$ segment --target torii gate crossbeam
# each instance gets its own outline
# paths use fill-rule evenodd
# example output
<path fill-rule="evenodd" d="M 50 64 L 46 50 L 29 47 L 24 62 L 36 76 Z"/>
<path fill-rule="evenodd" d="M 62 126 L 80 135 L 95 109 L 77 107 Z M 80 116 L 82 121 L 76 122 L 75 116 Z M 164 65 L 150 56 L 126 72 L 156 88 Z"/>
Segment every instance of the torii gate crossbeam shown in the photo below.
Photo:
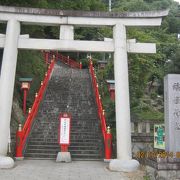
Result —
<path fill-rule="evenodd" d="M 112 41 L 108 42 L 98 41 L 89 41 L 69 40 L 61 40 L 43 39 L 39 39 L 27 38 L 22 35 L 20 35 L 18 43 L 18 49 L 43 50 L 41 49 L 51 50 L 67 51 L 76 52 L 114 52 L 114 42 Z M 156 45 L 153 43 L 137 43 L 133 41 L 128 40 L 126 44 L 127 44 L 127 52 L 132 53 L 155 53 L 156 51 Z M 4 48 L 5 40 L 5 34 L 3 37 L 1 34 L 0 39 L 0 48 Z"/>
<path fill-rule="evenodd" d="M 155 53 L 156 49 L 155 44 L 147 43 L 137 43 L 131 40 L 127 40 L 126 35 L 126 26 L 160 26 L 162 17 L 167 15 L 168 11 L 141 12 L 121 13 L 70 11 L 53 10 L 29 8 L 10 7 L 0 6 L 0 22 L 7 22 L 6 35 L 0 35 L 0 47 L 4 49 L 0 80 L 0 159 L 0 168 L 5 167 L 13 167 L 13 162 L 11 158 L 6 157 L 10 123 L 13 92 L 16 67 L 18 49 L 52 49 L 66 51 L 114 52 L 115 89 L 116 93 L 116 124 L 117 146 L 117 159 L 110 161 L 110 170 L 127 171 L 131 171 L 136 170 L 139 164 L 137 160 L 132 160 L 131 139 L 130 113 L 129 96 L 128 65 L 127 52 L 132 53 Z M 113 40 L 109 42 L 89 41 L 84 41 L 74 40 L 74 26 L 84 26 L 88 27 L 90 26 L 94 27 L 101 26 L 113 26 Z M 60 26 L 60 33 L 59 40 L 33 39 L 20 35 L 20 23 L 27 24 L 50 25 Z"/>

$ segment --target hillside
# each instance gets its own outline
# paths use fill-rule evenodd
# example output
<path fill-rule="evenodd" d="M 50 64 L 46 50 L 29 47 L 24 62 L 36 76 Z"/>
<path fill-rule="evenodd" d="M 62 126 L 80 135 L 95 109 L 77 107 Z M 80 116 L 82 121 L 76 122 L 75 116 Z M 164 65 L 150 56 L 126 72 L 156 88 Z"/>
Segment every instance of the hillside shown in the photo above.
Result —
<path fill-rule="evenodd" d="M 168 17 L 164 18 L 161 27 L 149 28 L 127 28 L 127 34 L 128 38 L 136 38 L 137 42 L 153 42 L 157 44 L 157 53 L 153 55 L 134 54 L 128 55 L 129 63 L 129 72 L 131 103 L 131 108 L 132 118 L 136 118 L 141 120 L 148 119 L 156 119 L 163 120 L 163 77 L 168 73 L 180 73 L 180 40 L 178 40 L 177 35 L 180 31 L 180 18 L 178 17 L 180 13 L 180 8 L 177 3 L 171 0 L 112 0 L 112 11 L 118 12 L 131 11 L 141 11 L 165 9 L 169 8 L 170 10 Z M 14 103 L 21 108 L 22 106 L 22 92 L 20 89 L 19 77 L 32 77 L 33 79 L 27 101 L 28 107 L 31 107 L 33 101 L 34 95 L 38 88 L 39 84 L 43 77 L 46 69 L 41 52 L 33 51 L 19 51 L 18 56 L 18 61 L 16 75 L 16 79 L 14 95 Z M 92 11 L 107 11 L 108 7 L 108 0 L 67 0 L 60 1 L 56 0 L 52 1 L 46 0 L 28 0 L 24 1 L 16 0 L 1 0 L 0 5 L 34 7 L 45 8 L 66 9 Z M 94 53 L 96 54 L 91 54 L 95 64 L 100 60 L 105 59 L 109 61 L 108 65 L 105 69 L 98 72 L 98 78 L 100 83 L 100 87 L 104 105 L 109 124 L 114 124 L 115 115 L 114 102 L 110 101 L 109 95 L 107 89 L 106 79 L 114 79 L 113 64 L 113 54 L 106 54 Z M 101 40 L 105 37 L 112 38 L 112 28 L 84 28 L 75 28 L 75 39 Z M 33 26 L 23 25 L 21 32 L 23 34 L 30 34 L 30 37 L 51 38 L 58 38 L 59 28 L 46 26 Z M 87 53 L 70 53 L 65 53 L 78 60 L 83 62 L 83 67 L 87 67 Z M 13 111 L 12 120 L 16 120 L 18 122 L 23 122 L 24 120 L 20 110 L 16 111 Z M 0 24 L 0 33 L 5 33 L 5 24 Z"/>

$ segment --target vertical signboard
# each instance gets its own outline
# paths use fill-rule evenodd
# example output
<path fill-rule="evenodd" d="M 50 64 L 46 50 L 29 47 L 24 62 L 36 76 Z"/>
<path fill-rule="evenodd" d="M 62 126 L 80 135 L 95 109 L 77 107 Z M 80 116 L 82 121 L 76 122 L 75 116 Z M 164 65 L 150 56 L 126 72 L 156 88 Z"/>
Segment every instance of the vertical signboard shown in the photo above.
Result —
<path fill-rule="evenodd" d="M 61 113 L 59 117 L 59 129 L 58 138 L 59 144 L 61 145 L 61 149 L 63 152 L 65 148 L 66 150 L 68 146 L 69 146 L 70 142 L 70 135 L 71 119 L 71 115 L 67 113 Z"/>
<path fill-rule="evenodd" d="M 161 149 L 163 149 L 164 151 L 165 147 L 165 128 L 164 124 L 155 124 L 154 127 L 154 148 Z"/>
<path fill-rule="evenodd" d="M 165 115 L 165 140 L 166 148 L 165 148 L 167 152 L 174 152 L 172 153 L 180 152 L 180 75 L 176 74 L 170 74 L 166 76 L 165 75 L 164 84 L 164 103 L 165 111 L 164 109 Z"/>

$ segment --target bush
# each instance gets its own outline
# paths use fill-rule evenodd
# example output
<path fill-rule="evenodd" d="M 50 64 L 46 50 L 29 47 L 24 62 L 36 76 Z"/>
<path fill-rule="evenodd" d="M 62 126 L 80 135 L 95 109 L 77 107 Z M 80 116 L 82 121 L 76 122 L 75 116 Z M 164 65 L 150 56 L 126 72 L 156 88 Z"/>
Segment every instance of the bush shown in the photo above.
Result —
<path fill-rule="evenodd" d="M 21 90 L 21 83 L 19 82 L 19 78 L 33 78 L 33 80 L 30 87 L 30 91 L 28 92 L 27 101 L 27 107 L 31 107 L 34 100 L 34 96 L 35 94 L 38 90 L 40 86 L 40 82 L 43 80 L 46 69 L 46 66 L 43 60 L 43 57 L 41 53 L 37 51 L 31 51 L 25 50 L 27 51 L 19 51 L 18 56 L 17 66 L 16 73 L 15 87 L 14 96 L 19 99 L 18 100 L 20 104 L 21 108 L 22 106 L 23 97 L 23 93 Z"/>

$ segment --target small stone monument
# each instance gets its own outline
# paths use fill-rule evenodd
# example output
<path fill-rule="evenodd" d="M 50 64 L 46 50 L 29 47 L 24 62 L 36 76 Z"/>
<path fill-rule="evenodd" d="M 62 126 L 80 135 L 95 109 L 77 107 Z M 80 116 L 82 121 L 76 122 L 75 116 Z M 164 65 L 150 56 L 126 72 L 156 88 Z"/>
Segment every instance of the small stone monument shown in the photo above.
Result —
<path fill-rule="evenodd" d="M 177 156 L 177 153 L 180 152 L 180 75 L 176 74 L 170 74 L 164 77 L 164 96 L 165 116 L 165 148 L 166 152 L 173 152 L 174 156 Z"/>
<path fill-rule="evenodd" d="M 155 180 L 156 179 L 180 179 L 180 125 L 180 75 L 176 74 L 168 74 L 168 75 L 164 77 L 164 102 L 165 124 L 165 152 L 162 152 L 158 154 L 156 161 L 149 160 L 145 162 L 152 167 L 154 168 L 152 169 L 148 167 L 147 168 L 147 172 L 153 176 L 156 174 Z M 159 141 L 158 144 L 162 144 L 162 142 L 164 139 L 162 131 L 162 129 L 161 129 L 156 133 L 160 135 L 160 138 L 156 141 Z"/>

